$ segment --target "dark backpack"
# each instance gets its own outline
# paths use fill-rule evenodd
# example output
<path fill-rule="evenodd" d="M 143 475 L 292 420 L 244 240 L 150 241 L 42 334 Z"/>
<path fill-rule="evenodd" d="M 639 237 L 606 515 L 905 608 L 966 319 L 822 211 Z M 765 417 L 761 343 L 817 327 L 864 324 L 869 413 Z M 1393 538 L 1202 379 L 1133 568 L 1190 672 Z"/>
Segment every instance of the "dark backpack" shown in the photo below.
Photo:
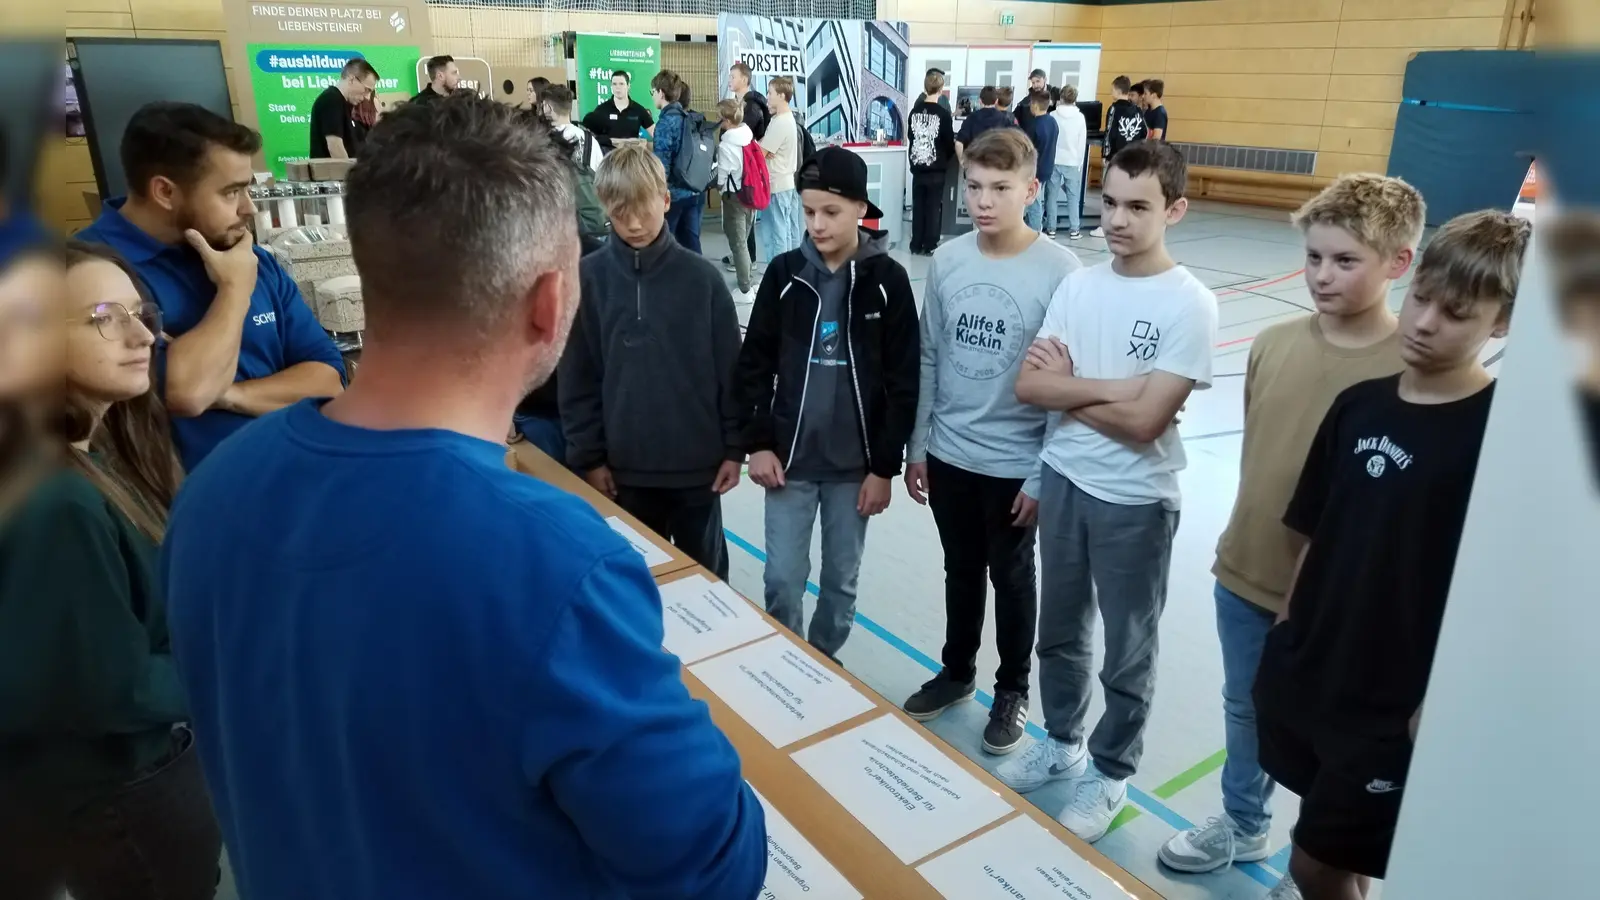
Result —
<path fill-rule="evenodd" d="M 575 201 L 581 234 L 593 237 L 604 237 L 608 231 L 607 218 L 599 201 L 595 187 L 595 173 L 588 167 L 588 161 L 591 157 L 595 139 L 591 132 L 579 126 L 584 136 L 579 149 L 580 154 L 575 181 Z"/>
<path fill-rule="evenodd" d="M 743 172 L 737 195 L 739 202 L 748 209 L 757 210 L 767 209 L 770 204 L 770 173 L 766 163 L 764 150 L 757 142 L 753 141 L 742 148 L 742 162 Z"/>
<path fill-rule="evenodd" d="M 817 150 L 813 138 L 805 124 L 796 115 L 795 119 L 797 127 L 797 158 L 796 173 L 817 154 Z"/>
<path fill-rule="evenodd" d="M 679 186 L 699 193 L 705 191 L 714 181 L 715 150 L 718 128 L 715 123 L 710 123 L 699 112 L 685 111 L 680 114 L 683 120 L 679 148 L 673 160 L 671 173 Z"/>

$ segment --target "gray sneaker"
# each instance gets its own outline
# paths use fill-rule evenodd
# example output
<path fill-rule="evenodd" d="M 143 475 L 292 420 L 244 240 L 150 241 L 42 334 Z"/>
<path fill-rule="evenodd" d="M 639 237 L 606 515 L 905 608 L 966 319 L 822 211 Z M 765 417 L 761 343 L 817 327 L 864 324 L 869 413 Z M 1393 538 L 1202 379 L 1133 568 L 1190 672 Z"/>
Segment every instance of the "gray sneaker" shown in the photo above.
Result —
<path fill-rule="evenodd" d="M 1292 876 L 1285 875 L 1280 881 L 1266 896 L 1263 900 L 1302 900 L 1302 895 L 1297 886 L 1294 882 Z"/>
<path fill-rule="evenodd" d="M 1232 819 L 1227 814 L 1211 819 L 1205 824 L 1177 834 L 1159 849 L 1158 858 L 1165 865 L 1179 872 L 1198 874 L 1216 871 L 1237 862 L 1257 862 L 1270 856 L 1268 834 L 1249 836 L 1240 833 Z"/>
<path fill-rule="evenodd" d="M 975 683 L 969 682 L 962 684 L 954 681 L 943 671 L 921 686 L 921 688 L 906 701 L 903 708 L 908 715 L 919 721 L 927 721 L 936 718 L 952 706 L 975 697 Z"/>

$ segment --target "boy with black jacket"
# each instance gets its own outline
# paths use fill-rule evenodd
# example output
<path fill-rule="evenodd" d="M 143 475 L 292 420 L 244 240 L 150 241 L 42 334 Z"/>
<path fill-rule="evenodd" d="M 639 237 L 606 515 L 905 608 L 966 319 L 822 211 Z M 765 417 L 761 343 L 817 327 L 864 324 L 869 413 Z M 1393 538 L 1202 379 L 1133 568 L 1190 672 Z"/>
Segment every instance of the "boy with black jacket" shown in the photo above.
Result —
<path fill-rule="evenodd" d="M 738 484 L 742 459 L 731 382 L 740 342 L 735 305 L 722 277 L 711 263 L 678 244 L 665 227 L 669 198 L 665 170 L 649 146 L 631 143 L 607 156 L 596 176 L 596 191 L 611 220 L 614 234 L 602 250 L 580 261 L 581 304 L 559 369 L 560 411 L 568 445 L 568 462 L 593 486 L 723 580 L 727 578 L 728 564 L 719 497 Z"/>
<path fill-rule="evenodd" d="M 867 198 L 867 170 L 860 157 L 845 149 L 827 147 L 801 168 L 798 180 L 809 229 L 801 248 L 776 257 L 769 266 L 757 295 L 738 362 L 736 389 L 752 480 L 765 488 L 765 600 L 768 613 L 834 660 L 853 626 L 857 581 L 868 519 L 889 507 L 891 481 L 900 474 L 904 448 L 914 425 L 919 387 L 919 320 L 906 269 L 888 256 L 884 232 L 859 228 L 859 220 L 883 215 Z M 817 610 L 805 634 L 802 601 L 810 569 L 811 533 L 820 510 L 822 521 L 822 568 Z"/>
<path fill-rule="evenodd" d="M 944 74 L 935 69 L 930 71 L 925 79 L 923 96 L 908 116 L 908 128 L 911 139 L 908 155 L 913 178 L 912 211 L 912 229 L 909 250 L 914 255 L 932 255 L 940 241 L 943 203 L 950 163 L 955 153 L 953 118 L 948 109 L 939 104 L 944 87 Z"/>
<path fill-rule="evenodd" d="M 1102 149 L 1102 185 L 1109 170 L 1109 163 L 1116 153 L 1128 145 L 1145 139 L 1148 131 L 1142 107 L 1132 98 L 1133 84 L 1127 76 L 1118 76 L 1112 83 L 1114 101 L 1107 113 L 1105 133 Z M 1092 237 L 1105 238 L 1104 227 L 1097 227 L 1090 232 Z"/>

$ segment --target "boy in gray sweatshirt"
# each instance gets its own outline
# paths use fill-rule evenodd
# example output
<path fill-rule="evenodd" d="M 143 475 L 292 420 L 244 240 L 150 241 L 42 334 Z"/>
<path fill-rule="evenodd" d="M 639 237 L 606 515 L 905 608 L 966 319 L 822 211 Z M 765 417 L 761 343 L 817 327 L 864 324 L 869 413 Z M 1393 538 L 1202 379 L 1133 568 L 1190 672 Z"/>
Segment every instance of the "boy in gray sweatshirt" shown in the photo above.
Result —
<path fill-rule="evenodd" d="M 973 696 L 987 598 L 986 575 L 995 587 L 995 633 L 1000 659 L 990 720 L 984 732 L 983 749 L 996 755 L 1012 752 L 1023 738 L 1037 611 L 1037 591 L 1034 548 L 1041 450 L 1050 414 L 1017 401 L 1013 386 L 1057 286 L 1081 264 L 1074 254 L 1028 226 L 1023 213 L 1038 196 L 1037 151 L 1021 129 L 995 129 L 980 136 L 966 152 L 965 191 L 975 230 L 939 248 L 934 255 L 921 320 L 921 382 L 916 419 L 907 454 L 906 488 L 914 501 L 932 507 L 946 559 L 946 638 L 942 654 L 943 670 L 904 703 L 907 714 L 924 721 Z"/>
<path fill-rule="evenodd" d="M 647 144 L 620 148 L 604 159 L 596 176 L 596 192 L 612 223 L 613 235 L 604 247 L 580 262 L 581 302 L 559 370 L 560 411 L 568 445 L 568 463 L 593 486 L 724 581 L 728 575 L 728 562 L 719 497 L 738 484 L 743 456 L 731 384 L 741 342 L 735 305 L 720 272 L 709 261 L 679 245 L 664 226 L 670 202 L 664 168 Z"/>

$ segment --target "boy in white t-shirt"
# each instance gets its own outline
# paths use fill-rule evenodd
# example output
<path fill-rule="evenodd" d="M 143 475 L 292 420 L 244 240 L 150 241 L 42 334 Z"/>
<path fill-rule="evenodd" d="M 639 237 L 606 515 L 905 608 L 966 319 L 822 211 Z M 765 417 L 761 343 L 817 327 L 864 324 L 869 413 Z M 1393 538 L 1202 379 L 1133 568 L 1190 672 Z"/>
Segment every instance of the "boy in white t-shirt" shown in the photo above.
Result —
<path fill-rule="evenodd" d="M 1103 191 L 1103 225 L 1113 260 L 1070 274 L 1057 289 L 1015 389 L 1019 400 L 1061 414 L 1044 445 L 1039 517 L 1042 575 L 1037 647 L 1046 738 L 997 770 L 997 777 L 1020 792 L 1072 778 L 1072 797 L 1058 818 L 1072 832 L 1089 843 L 1102 837 L 1126 800 L 1126 781 L 1136 771 L 1153 696 L 1158 638 L 1180 498 L 1177 476 L 1186 461 L 1174 419 L 1193 389 L 1210 387 L 1218 313 L 1215 294 L 1169 256 L 1163 236 L 1185 213 L 1186 164 L 1180 152 L 1165 143 L 1145 141 L 1126 146 L 1109 163 Z M 1084 746 L 1084 726 L 1092 689 L 1092 640 L 1097 606 L 1105 627 L 1105 712 Z"/>

